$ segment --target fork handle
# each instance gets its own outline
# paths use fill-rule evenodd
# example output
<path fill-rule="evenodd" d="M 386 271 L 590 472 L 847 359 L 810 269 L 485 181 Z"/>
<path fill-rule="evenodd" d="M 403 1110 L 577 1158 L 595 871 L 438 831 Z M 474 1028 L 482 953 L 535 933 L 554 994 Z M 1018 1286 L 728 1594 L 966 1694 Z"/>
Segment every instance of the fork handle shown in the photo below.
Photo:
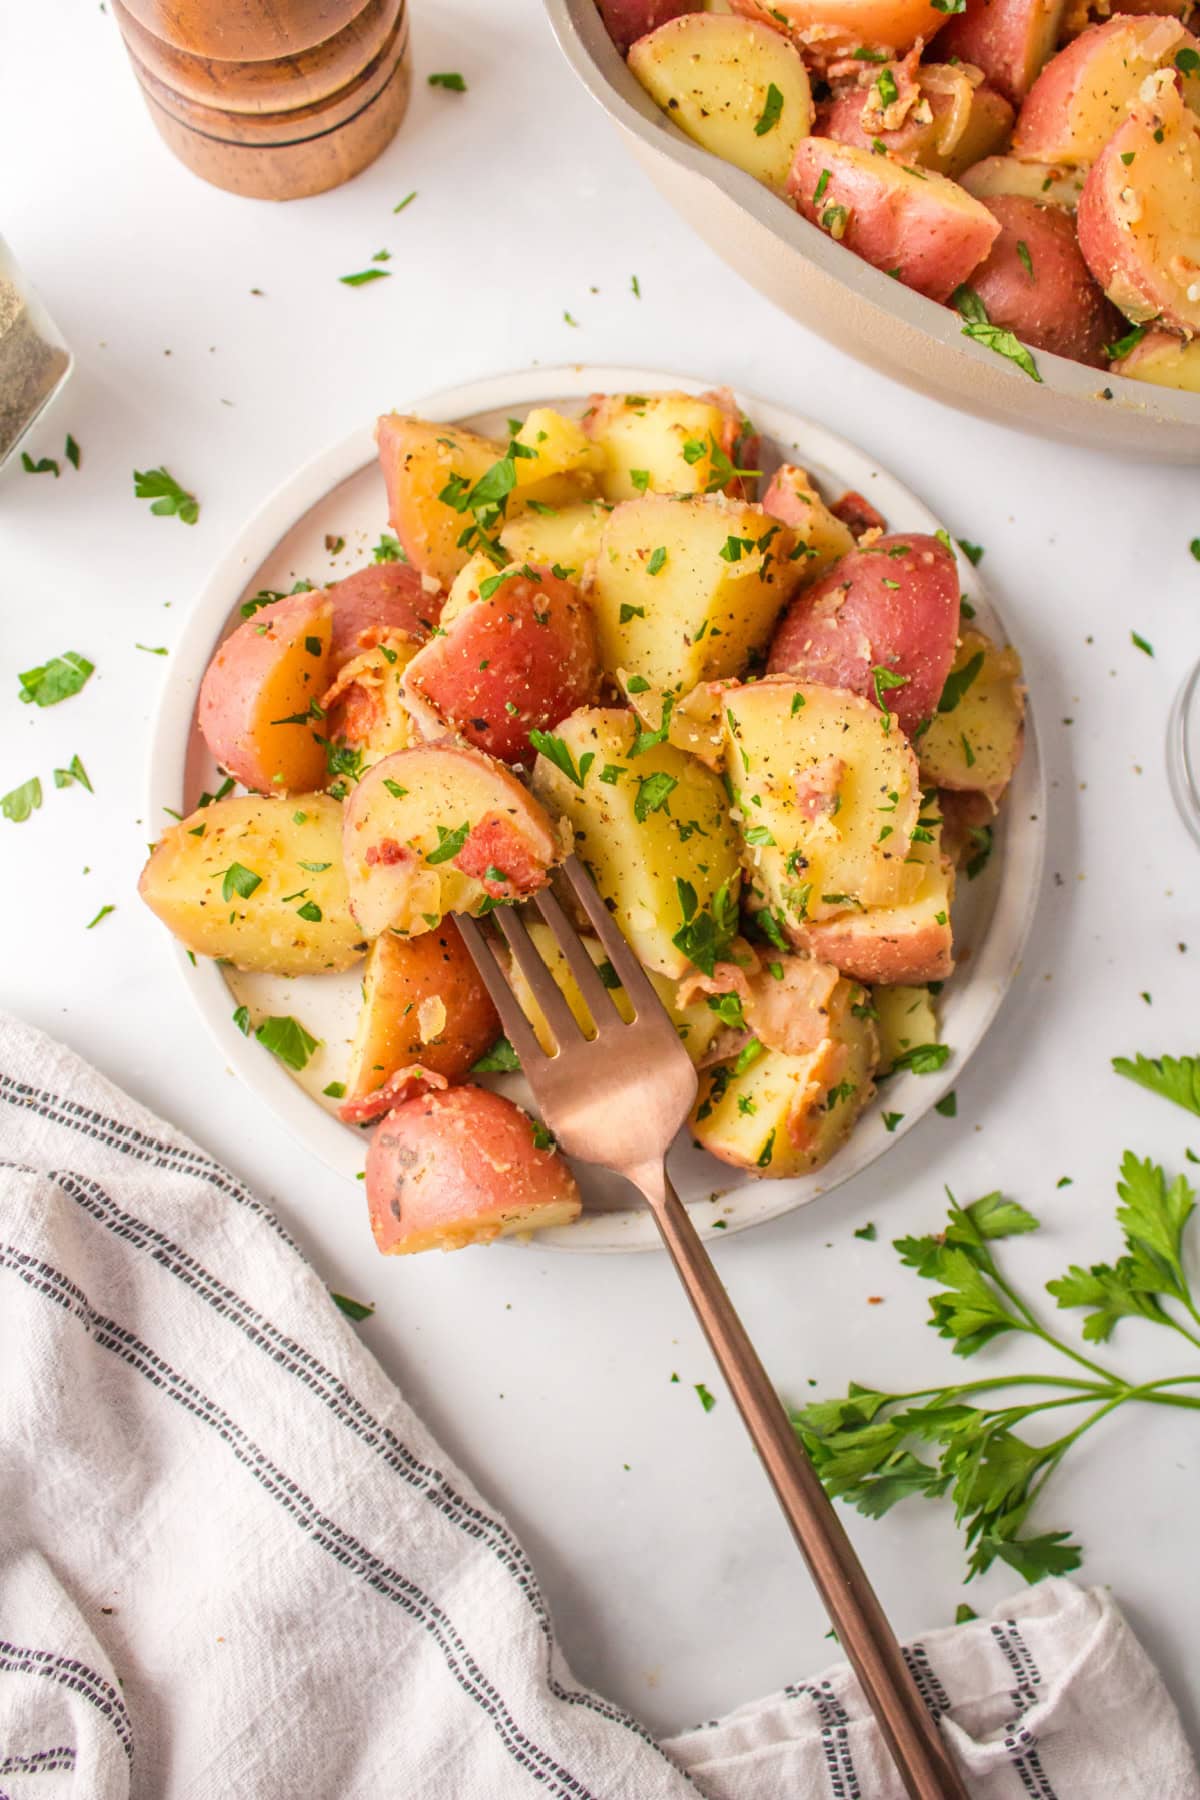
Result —
<path fill-rule="evenodd" d="M 648 1199 L 661 1235 L 756 1448 L 847 1657 L 856 1674 L 909 1795 L 915 1800 L 969 1800 L 938 1726 L 920 1696 L 893 1631 L 840 1520 L 794 1430 L 689 1215 L 659 1162 L 624 1171 Z"/>

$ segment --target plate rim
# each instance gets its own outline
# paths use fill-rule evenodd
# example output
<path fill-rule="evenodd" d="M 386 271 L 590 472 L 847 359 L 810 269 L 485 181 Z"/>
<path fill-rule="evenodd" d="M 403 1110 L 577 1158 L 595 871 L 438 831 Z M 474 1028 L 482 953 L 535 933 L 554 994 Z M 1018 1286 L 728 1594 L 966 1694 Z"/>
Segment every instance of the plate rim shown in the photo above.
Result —
<path fill-rule="evenodd" d="M 273 488 L 214 562 L 190 607 L 156 705 L 149 733 L 147 803 L 154 821 L 180 797 L 198 685 L 235 602 L 250 578 L 287 534 L 336 487 L 358 474 L 375 459 L 373 428 L 362 424 L 309 458 Z M 901 1081 L 920 1080 L 920 1110 L 907 1112 L 895 1130 L 875 1145 L 860 1145 L 859 1159 L 838 1172 L 855 1134 L 828 1164 L 835 1178 L 822 1184 L 817 1176 L 742 1183 L 736 1194 L 761 1196 L 741 1217 L 729 1216 L 722 1205 L 736 1190 L 689 1203 L 689 1210 L 706 1239 L 752 1228 L 821 1199 L 865 1172 L 918 1125 L 954 1085 L 995 1021 L 1021 966 L 1040 898 L 1047 836 L 1045 776 L 1032 709 L 1027 706 L 1024 754 L 1018 775 L 1034 829 L 1021 838 L 1027 877 L 1018 908 L 1006 916 L 1006 947 L 999 948 L 1002 967 L 990 972 L 994 990 L 982 1000 L 969 1044 L 934 1076 L 901 1076 Z M 230 991 L 216 962 L 190 963 L 185 948 L 169 938 L 169 953 L 215 1047 L 242 1082 L 267 1105 L 284 1129 L 325 1167 L 352 1180 L 358 1173 L 348 1165 L 355 1138 L 233 1023 Z M 700 393 L 715 383 L 672 371 L 576 364 L 507 372 L 436 390 L 411 402 L 413 412 L 440 422 L 600 391 L 640 391 L 671 386 Z M 789 422 L 788 436 L 802 436 L 805 450 L 865 492 L 865 484 L 883 475 L 922 519 L 920 530 L 941 529 L 936 516 L 902 480 L 852 443 L 782 403 L 733 390 L 751 417 L 784 416 Z M 536 1234 L 537 1246 L 598 1255 L 662 1248 L 649 1211 L 635 1204 L 626 1211 L 586 1214 L 580 1223 Z M 987 934 L 976 950 L 976 965 L 983 959 L 1018 861 L 1009 844 Z M 958 565 L 963 590 L 996 612 L 975 569 Z"/>

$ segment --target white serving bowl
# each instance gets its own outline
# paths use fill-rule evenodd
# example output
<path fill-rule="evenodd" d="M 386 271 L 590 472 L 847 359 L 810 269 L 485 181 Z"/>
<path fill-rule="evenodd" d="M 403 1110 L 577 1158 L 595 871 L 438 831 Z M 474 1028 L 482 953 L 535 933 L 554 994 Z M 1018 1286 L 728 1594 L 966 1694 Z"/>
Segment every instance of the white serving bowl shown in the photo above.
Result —
<path fill-rule="evenodd" d="M 679 213 L 720 256 L 783 310 L 863 362 L 947 404 L 1024 429 L 1085 445 L 1163 461 L 1200 462 L 1200 396 L 1129 380 L 1039 350 L 1036 359 L 1042 382 L 1037 384 L 1010 362 L 963 336 L 957 314 L 900 285 L 830 238 L 749 175 L 701 148 L 670 122 L 629 71 L 603 26 L 594 0 L 544 0 L 550 22 L 563 53 L 589 93 L 613 120 L 636 160 Z"/>

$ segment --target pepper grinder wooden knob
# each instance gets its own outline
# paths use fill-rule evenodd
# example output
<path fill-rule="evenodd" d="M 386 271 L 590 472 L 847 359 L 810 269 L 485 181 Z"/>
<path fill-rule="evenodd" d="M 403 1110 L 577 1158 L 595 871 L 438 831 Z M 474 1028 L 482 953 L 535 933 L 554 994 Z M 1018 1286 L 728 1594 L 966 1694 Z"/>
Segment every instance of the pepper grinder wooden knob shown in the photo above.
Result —
<path fill-rule="evenodd" d="M 410 81 L 408 0 L 110 0 L 157 131 L 186 166 L 214 185 L 245 196 L 281 200 L 316 194 L 348 180 L 377 157 L 396 133 L 407 107 Z"/>

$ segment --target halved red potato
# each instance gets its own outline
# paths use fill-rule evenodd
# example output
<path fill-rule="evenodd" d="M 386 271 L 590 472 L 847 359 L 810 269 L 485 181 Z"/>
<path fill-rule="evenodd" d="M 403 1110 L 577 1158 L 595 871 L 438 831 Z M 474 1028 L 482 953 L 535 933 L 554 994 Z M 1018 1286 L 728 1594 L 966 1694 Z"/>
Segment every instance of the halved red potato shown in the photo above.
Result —
<path fill-rule="evenodd" d="M 351 910 L 369 939 L 389 929 L 413 937 L 436 927 L 448 912 L 483 914 L 496 902 L 527 897 L 546 884 L 551 867 L 568 852 L 570 838 L 508 770 L 479 751 L 446 743 L 422 745 L 395 754 L 374 765 L 353 790 L 345 806 L 343 844 Z"/>
<path fill-rule="evenodd" d="M 335 671 L 369 645 L 363 643 L 365 633 L 371 633 L 373 642 L 383 631 L 399 631 L 416 640 L 427 638 L 437 623 L 443 598 L 440 587 L 406 562 L 371 563 L 324 590 L 333 606 L 331 657 Z"/>
<path fill-rule="evenodd" d="M 470 744 L 508 762 L 529 761 L 533 753 L 529 731 L 551 727 L 593 698 L 601 674 L 598 645 L 591 610 L 574 584 L 554 575 L 548 568 L 514 564 L 485 578 L 473 601 L 457 611 L 441 633 L 420 649 L 404 673 L 405 692 L 430 706 Z"/>
<path fill-rule="evenodd" d="M 796 144 L 810 131 L 813 112 L 809 76 L 799 50 L 776 30 L 755 20 L 709 12 L 693 12 L 670 21 L 635 43 L 627 56 L 631 72 L 676 125 L 704 147 L 777 191 L 783 191 Z"/>
<path fill-rule="evenodd" d="M 1188 337 L 1200 330 L 1200 124 L 1183 102 L 1169 73 L 1164 72 L 1153 81 L 1154 100 L 1140 99 L 1100 153 L 1087 178 L 1077 215 L 1080 248 L 1094 276 L 1120 311 L 1135 323 L 1157 320 Z"/>
<path fill-rule="evenodd" d="M 602 494 L 609 503 L 632 499 L 648 493 L 725 493 L 732 498 L 749 497 L 753 489 L 732 472 L 739 467 L 753 468 L 759 440 L 749 422 L 743 419 L 730 390 L 724 388 L 699 395 L 670 391 L 641 394 L 596 395 L 583 419 L 583 427 L 603 450 L 608 468 L 599 477 Z"/>
<path fill-rule="evenodd" d="M 855 540 L 849 528 L 822 500 L 808 472 L 796 465 L 782 464 L 774 472 L 762 501 L 764 511 L 791 527 L 805 551 L 800 563 L 803 580 L 810 581 L 822 575 L 829 566 L 854 548 Z"/>
<path fill-rule="evenodd" d="M 953 970 L 953 934 L 950 919 L 955 879 L 950 859 L 941 854 L 940 823 L 931 812 L 924 838 L 914 839 L 910 862 L 920 864 L 920 881 L 913 894 L 897 906 L 860 909 L 798 927 L 789 926 L 789 936 L 812 955 L 838 968 L 843 974 L 869 983 L 910 984 L 946 979 Z"/>
<path fill-rule="evenodd" d="M 197 718 L 207 746 L 220 765 L 246 788 L 266 794 L 316 789 L 327 773 L 321 714 L 313 709 L 329 686 L 331 671 L 332 604 L 326 595 L 316 590 L 285 597 L 257 611 L 224 640 L 206 669 L 200 689 Z"/>
<path fill-rule="evenodd" d="M 1073 212 L 1083 187 L 1086 171 L 1059 164 L 1022 161 L 1011 155 L 987 156 L 966 170 L 959 178 L 962 186 L 975 197 L 986 202 L 1000 195 L 1015 195 L 1066 208 Z"/>
<path fill-rule="evenodd" d="M 814 129 L 821 135 L 869 150 L 880 145 L 898 161 L 917 164 L 954 177 L 1006 141 L 1015 116 L 1006 98 L 983 83 L 978 71 L 941 63 L 920 64 L 915 50 L 904 59 L 877 67 L 865 67 L 855 86 L 840 90 L 819 110 Z"/>
<path fill-rule="evenodd" d="M 985 207 L 951 180 L 932 171 L 918 173 L 886 157 L 826 138 L 809 137 L 799 144 L 788 183 L 788 194 L 798 211 L 856 254 L 927 297 L 944 302 L 985 257 L 1000 229 Z"/>
<path fill-rule="evenodd" d="M 625 54 L 636 40 L 670 20 L 699 8 L 701 0 L 597 0 L 599 11 L 610 36 L 618 49 Z"/>
<path fill-rule="evenodd" d="M 918 533 L 885 536 L 840 558 L 821 579 L 794 598 L 777 629 L 768 660 L 768 675 L 786 675 L 880 700 L 908 734 L 934 711 L 953 661 L 959 626 L 959 582 L 955 557 L 938 538 Z"/>
<path fill-rule="evenodd" d="M 409 1254 L 430 1249 L 453 1250 L 505 1236 L 572 1223 L 582 1208 L 574 1174 L 541 1127 L 515 1104 L 483 1088 L 464 1086 L 409 1099 L 390 1113 L 375 1130 L 366 1159 L 366 1185 L 370 1222 L 379 1250 L 385 1254 Z"/>
<path fill-rule="evenodd" d="M 810 64 L 819 71 L 863 48 L 884 49 L 901 55 L 921 40 L 927 44 L 945 26 L 947 15 L 929 0 L 732 0 L 734 10 L 787 33 L 801 48 Z"/>
<path fill-rule="evenodd" d="M 873 1075 L 880 1051 L 866 991 L 851 982 L 839 980 L 829 998 L 825 1033 L 815 1048 L 794 1055 L 770 1048 L 719 1064 L 703 1073 L 689 1127 L 699 1145 L 726 1163 L 766 1178 L 794 1177 L 823 1166 L 847 1138 L 857 1118 L 874 1093 Z"/>
<path fill-rule="evenodd" d="M 487 472 L 506 460 L 506 446 L 465 429 L 392 413 L 377 420 L 376 437 L 387 491 L 390 521 L 412 566 L 442 587 L 448 587 L 474 547 L 458 540 L 476 524 L 473 513 L 463 508 L 469 492 Z M 534 454 L 513 459 L 510 485 L 504 487 L 510 471 L 497 480 L 497 498 L 513 514 L 534 502 L 555 505 L 583 498 L 591 477 L 573 471 L 581 456 L 591 455 L 590 447 L 578 448 L 583 435 L 570 421 L 561 420 L 565 468 L 545 454 L 552 438 L 548 429 L 545 442 L 523 446 Z"/>
<path fill-rule="evenodd" d="M 138 885 L 139 896 L 190 952 L 228 962 L 237 968 L 287 976 L 341 971 L 360 959 L 364 950 L 363 933 L 351 914 L 341 852 L 341 807 L 327 794 L 313 793 L 286 799 L 280 796 L 230 795 L 198 810 L 165 831 L 144 866 Z"/>
<path fill-rule="evenodd" d="M 969 627 L 962 632 L 947 687 L 918 746 L 922 780 L 943 789 L 983 793 L 994 809 L 1019 763 L 1023 746 L 1025 697 L 1020 659 L 1012 647 L 999 647 L 982 632 Z"/>
<path fill-rule="evenodd" d="M 1079 248 L 1074 222 L 1066 209 L 1007 194 L 983 202 L 1001 224 L 1001 233 L 988 256 L 971 277 L 971 285 L 984 304 L 990 322 L 1013 331 L 1024 343 L 1096 367 L 1106 366 L 1105 347 L 1121 331 L 1121 320 L 1094 280 Z"/>
<path fill-rule="evenodd" d="M 1053 56 L 1066 7 L 1066 0 L 967 0 L 966 9 L 952 18 L 938 39 L 938 55 L 980 68 L 988 84 L 1019 107 L 1045 63 Z"/>
<path fill-rule="evenodd" d="M 1200 338 L 1186 342 L 1168 332 L 1158 330 L 1150 332 L 1123 357 L 1112 365 L 1112 372 L 1137 380 L 1189 392 L 1200 392 Z"/>
<path fill-rule="evenodd" d="M 877 706 L 852 692 L 778 677 L 727 688 L 723 696 L 727 736 L 726 774 L 744 844 L 743 861 L 750 884 L 749 903 L 772 908 L 778 927 L 792 937 L 799 923 L 839 915 L 849 906 L 896 905 L 911 893 L 921 877 L 909 854 L 921 806 L 917 760 L 907 739 L 894 722 L 888 731 Z"/>
<path fill-rule="evenodd" d="M 1079 166 L 1093 163 L 1127 114 L 1148 76 L 1162 69 L 1175 69 L 1179 52 L 1190 73 L 1176 70 L 1189 106 L 1200 112 L 1200 43 L 1176 18 L 1118 16 L 1089 28 L 1048 62 L 1022 105 L 1013 136 L 1013 154 L 1022 159 Z"/>
<path fill-rule="evenodd" d="M 350 765 L 353 773 L 384 756 L 409 747 L 418 739 L 413 719 L 404 704 L 404 676 L 407 665 L 417 653 L 421 645 L 404 632 L 373 627 L 363 636 L 379 640 L 344 662 L 321 703 L 326 716 L 325 734 L 334 750 L 346 750 L 359 760 Z M 329 760 L 335 776 L 347 765 L 335 755 Z"/>
<path fill-rule="evenodd" d="M 408 940 L 387 932 L 376 940 L 368 953 L 363 980 L 363 999 L 339 1116 L 350 1124 L 377 1118 L 426 1087 L 441 1084 L 424 1080 L 424 1071 L 450 1082 L 461 1082 L 502 1032 L 499 1018 L 454 922 L 444 919 L 438 928 Z"/>

